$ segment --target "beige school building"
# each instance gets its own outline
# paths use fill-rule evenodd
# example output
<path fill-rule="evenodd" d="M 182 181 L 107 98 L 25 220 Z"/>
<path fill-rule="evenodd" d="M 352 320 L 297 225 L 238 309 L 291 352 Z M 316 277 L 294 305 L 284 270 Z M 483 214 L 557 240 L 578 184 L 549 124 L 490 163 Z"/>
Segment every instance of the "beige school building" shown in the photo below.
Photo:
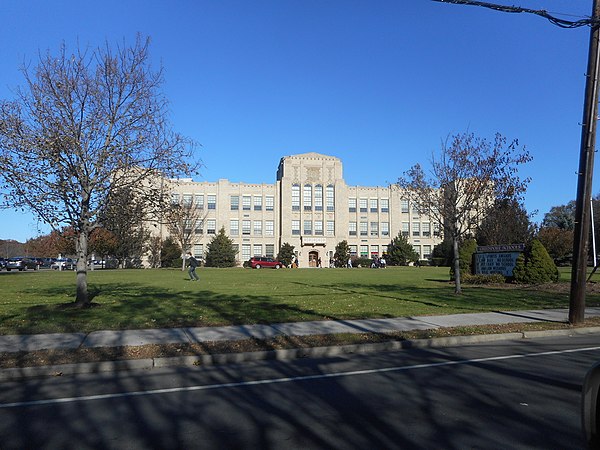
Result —
<path fill-rule="evenodd" d="M 392 239 L 400 233 L 406 236 L 422 259 L 428 259 L 433 249 L 440 241 L 438 226 L 412 208 L 397 186 L 348 186 L 344 180 L 341 159 L 313 152 L 282 157 L 277 170 L 276 183 L 250 184 L 222 179 L 216 182 L 196 182 L 189 180 L 177 180 L 170 195 L 174 202 L 192 203 L 203 212 L 203 219 L 194 224 L 194 238 L 190 251 L 197 257 L 203 257 L 209 243 L 222 226 L 237 248 L 239 265 L 253 256 L 276 256 L 282 244 L 287 243 L 293 245 L 300 267 L 316 267 L 318 259 L 325 268 L 333 257 L 336 245 L 344 239 L 348 242 L 352 256 L 369 258 L 383 255 Z"/>

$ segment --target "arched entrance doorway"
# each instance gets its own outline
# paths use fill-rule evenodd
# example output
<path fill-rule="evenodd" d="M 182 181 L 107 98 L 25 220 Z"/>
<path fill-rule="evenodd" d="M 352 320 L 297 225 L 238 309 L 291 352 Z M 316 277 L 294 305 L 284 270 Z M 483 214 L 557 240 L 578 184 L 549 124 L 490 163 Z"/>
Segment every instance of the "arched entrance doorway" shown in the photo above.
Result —
<path fill-rule="evenodd" d="M 309 267 L 317 267 L 319 255 L 318 251 L 313 251 L 315 250 L 311 251 L 310 251 L 308 256 L 309 258 Z"/>

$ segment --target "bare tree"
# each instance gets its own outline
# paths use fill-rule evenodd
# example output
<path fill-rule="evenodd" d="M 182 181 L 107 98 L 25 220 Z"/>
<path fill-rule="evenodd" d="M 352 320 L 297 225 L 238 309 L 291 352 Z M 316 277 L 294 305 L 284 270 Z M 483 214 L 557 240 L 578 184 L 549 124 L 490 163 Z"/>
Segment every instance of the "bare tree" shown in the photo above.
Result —
<path fill-rule="evenodd" d="M 91 231 L 99 225 L 98 215 L 115 189 L 136 189 L 149 204 L 162 197 L 152 181 L 157 177 L 172 177 L 191 174 L 197 165 L 192 159 L 194 145 L 190 140 L 172 131 L 168 118 L 168 103 L 160 89 L 163 82 L 162 67 L 155 71 L 150 67 L 149 40 L 138 37 L 133 46 L 108 46 L 83 50 L 78 48 L 71 54 L 63 44 L 57 56 L 41 53 L 36 68 L 22 67 L 27 86 L 17 91 L 15 100 L 0 102 L 0 182 L 4 191 L 2 206 L 29 209 L 54 229 L 67 226 L 73 229 L 77 255 L 76 306 L 87 306 L 89 302 L 86 265 L 88 253 L 88 241 Z"/>
<path fill-rule="evenodd" d="M 454 135 L 443 143 L 439 157 L 432 155 L 430 177 L 418 163 L 399 178 L 397 185 L 405 191 L 405 195 L 423 215 L 428 215 L 452 241 L 453 247 L 455 275 L 455 293 L 461 294 L 459 247 L 460 240 L 473 234 L 477 226 L 493 207 L 496 201 L 513 199 L 521 202 L 530 179 L 520 180 L 516 167 L 533 159 L 524 148 L 520 148 L 517 139 L 507 145 L 506 139 L 497 133 L 492 143 L 471 133 Z"/>
<path fill-rule="evenodd" d="M 188 202 L 187 198 L 180 202 L 175 202 L 166 207 L 163 212 L 163 220 L 170 234 L 181 248 L 184 254 L 191 250 L 196 234 L 203 232 L 203 225 L 208 213 L 194 204 L 190 198 Z M 182 258 L 182 270 L 185 270 L 185 258 Z"/>

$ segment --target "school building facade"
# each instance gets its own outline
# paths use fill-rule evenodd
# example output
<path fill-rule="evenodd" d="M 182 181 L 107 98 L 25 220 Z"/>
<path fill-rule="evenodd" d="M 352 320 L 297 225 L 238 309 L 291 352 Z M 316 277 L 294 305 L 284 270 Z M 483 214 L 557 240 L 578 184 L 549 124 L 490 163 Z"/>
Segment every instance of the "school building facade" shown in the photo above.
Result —
<path fill-rule="evenodd" d="M 172 184 L 171 199 L 175 202 L 191 202 L 203 212 L 201 220 L 194 224 L 193 244 L 189 250 L 197 257 L 203 257 L 209 242 L 223 226 L 237 248 L 239 265 L 253 256 L 277 256 L 282 244 L 288 243 L 294 246 L 300 267 L 315 267 L 319 258 L 325 267 L 333 257 L 336 245 L 343 240 L 347 240 L 352 256 L 369 258 L 383 255 L 392 239 L 400 233 L 406 236 L 422 259 L 428 259 L 435 245 L 441 242 L 439 228 L 427 217 L 419 214 L 402 195 L 397 186 L 378 186 L 374 187 L 350 186 L 343 180 L 342 161 L 335 157 L 311 152 L 280 158 L 275 184 L 249 184 L 221 179 L 216 182 L 195 182 L 191 180 L 178 180 Z"/>

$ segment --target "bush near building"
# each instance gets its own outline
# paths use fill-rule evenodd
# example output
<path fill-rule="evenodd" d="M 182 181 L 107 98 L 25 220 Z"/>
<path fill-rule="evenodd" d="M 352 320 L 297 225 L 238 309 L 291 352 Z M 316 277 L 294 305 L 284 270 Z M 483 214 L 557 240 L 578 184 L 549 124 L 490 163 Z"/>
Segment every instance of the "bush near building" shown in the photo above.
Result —
<path fill-rule="evenodd" d="M 514 281 L 518 283 L 537 284 L 552 282 L 557 282 L 559 278 L 559 272 L 554 262 L 543 245 L 539 240 L 535 239 L 526 248 L 524 252 L 518 257 L 513 273 Z"/>
<path fill-rule="evenodd" d="M 224 227 L 222 227 L 217 235 L 216 234 L 208 245 L 207 252 L 205 258 L 205 267 L 216 267 L 221 268 L 234 267 L 238 264 L 236 258 L 237 252 L 232 241 L 225 233 Z"/>
<path fill-rule="evenodd" d="M 295 259 L 294 246 L 286 242 L 287 243 L 283 243 L 277 256 L 277 260 L 284 264 L 286 267 L 291 265 L 294 259 Z"/>
<path fill-rule="evenodd" d="M 474 272 L 473 256 L 477 249 L 477 242 L 473 239 L 469 239 L 464 241 L 460 244 L 459 251 L 459 260 L 460 272 L 462 279 L 467 275 L 472 275 Z M 450 279 L 454 280 L 455 276 L 454 263 L 450 267 Z"/>

